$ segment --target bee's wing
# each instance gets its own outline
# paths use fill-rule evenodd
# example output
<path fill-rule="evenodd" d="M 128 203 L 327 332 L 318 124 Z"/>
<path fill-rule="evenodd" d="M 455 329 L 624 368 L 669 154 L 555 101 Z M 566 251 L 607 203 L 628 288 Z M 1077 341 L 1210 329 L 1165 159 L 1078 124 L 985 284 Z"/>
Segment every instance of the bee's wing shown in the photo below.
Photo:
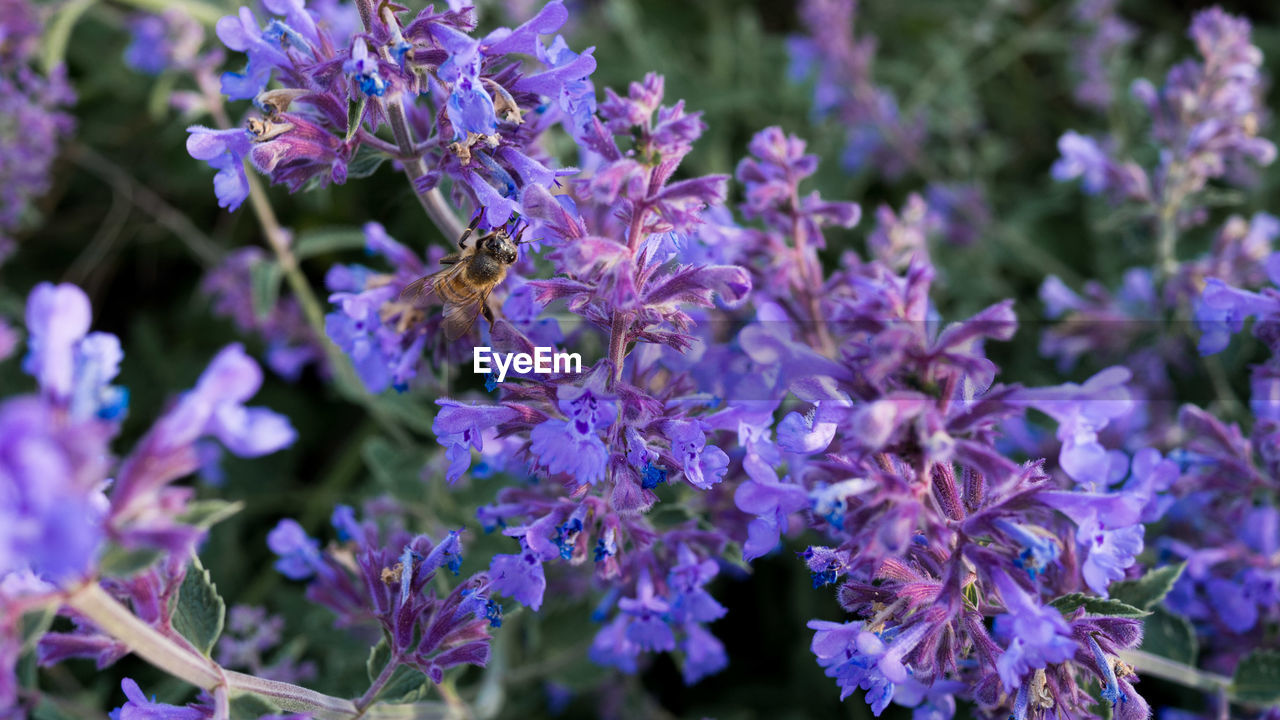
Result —
<path fill-rule="evenodd" d="M 437 274 L 439 278 L 433 285 L 434 293 L 444 302 L 444 328 L 446 337 L 451 341 L 468 333 L 482 309 L 491 288 L 481 287 L 467 281 L 463 276 L 464 264 L 459 264 Z"/>
<path fill-rule="evenodd" d="M 406 285 L 401 291 L 399 300 L 419 305 L 430 295 L 437 294 L 437 286 L 448 281 L 450 277 L 461 274 L 466 267 L 462 264 L 453 264 L 434 273 L 419 278 Z"/>

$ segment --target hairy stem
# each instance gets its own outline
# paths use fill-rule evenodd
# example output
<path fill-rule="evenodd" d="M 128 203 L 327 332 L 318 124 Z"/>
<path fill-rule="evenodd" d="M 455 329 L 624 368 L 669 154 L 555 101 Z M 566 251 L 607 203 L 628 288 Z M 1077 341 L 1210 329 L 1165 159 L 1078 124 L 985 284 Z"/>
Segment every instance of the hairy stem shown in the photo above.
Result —
<path fill-rule="evenodd" d="M 1119 650 L 1118 655 L 1122 661 L 1134 667 L 1139 674 L 1158 678 L 1190 688 L 1206 692 L 1227 691 L 1230 698 L 1231 679 L 1225 676 L 1215 674 L 1156 655 L 1139 650 Z"/>
<path fill-rule="evenodd" d="M 609 358 L 612 364 L 612 373 L 611 380 L 615 383 L 621 378 L 626 352 L 627 336 L 630 332 L 631 318 L 628 312 L 615 310 L 613 315 L 610 332 L 609 349 Z M 639 248 L 644 216 L 649 208 L 637 203 L 633 206 L 631 220 L 629 226 L 627 240 L 628 249 L 633 257 Z"/>
<path fill-rule="evenodd" d="M 171 8 L 177 8 L 199 22 L 209 27 L 213 27 L 221 17 L 228 14 L 224 6 L 220 7 L 213 4 L 196 0 L 117 0 L 122 4 L 150 12 L 159 13 Z"/>
<path fill-rule="evenodd" d="M 351 700 L 331 696 L 287 683 L 265 679 L 232 671 L 224 671 L 229 689 L 233 691 L 251 693 L 269 699 L 284 711 L 304 713 L 322 720 L 343 720 L 360 717 L 362 713 Z"/>
<path fill-rule="evenodd" d="M 123 643 L 135 654 L 164 671 L 201 688 L 211 689 L 223 683 L 221 668 L 213 661 L 189 651 L 138 618 L 94 581 L 73 592 L 66 600 L 67 605 L 84 616 L 105 633 Z"/>
<path fill-rule="evenodd" d="M 354 720 L 358 718 L 402 718 L 406 720 L 421 718 L 466 718 L 470 713 L 452 688 L 441 688 L 447 703 L 417 703 L 401 705 L 372 704 L 376 695 L 389 680 L 397 663 L 390 663 L 367 694 L 356 701 L 332 696 L 288 683 L 265 679 L 224 669 L 212 660 L 169 638 L 137 617 L 96 583 L 89 583 L 69 594 L 64 603 L 88 619 L 100 630 L 123 644 L 134 654 L 158 668 L 197 687 L 216 692 L 221 688 L 229 695 L 249 693 L 268 699 L 285 711 L 303 713 L 319 720 Z"/>
<path fill-rule="evenodd" d="M 371 705 L 390 680 L 402 662 L 402 657 L 398 655 L 390 659 L 362 696 L 355 701 L 355 706 L 361 711 Z"/>

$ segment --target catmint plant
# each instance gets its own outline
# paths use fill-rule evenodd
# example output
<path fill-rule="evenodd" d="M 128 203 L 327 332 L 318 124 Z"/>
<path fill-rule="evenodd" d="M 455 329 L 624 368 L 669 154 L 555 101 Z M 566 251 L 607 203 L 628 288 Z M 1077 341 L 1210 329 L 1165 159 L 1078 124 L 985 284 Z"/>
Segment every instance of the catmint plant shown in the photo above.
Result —
<path fill-rule="evenodd" d="M 89 240 L 60 283 L 15 274 L 20 293 L 0 290 L 0 719 L 95 713 L 119 720 L 261 720 L 706 715 L 720 686 L 739 694 L 762 657 L 788 712 L 818 715 L 846 702 L 875 717 L 1056 719 L 1277 718 L 1280 522 L 1272 486 L 1280 466 L 1279 220 L 1264 207 L 1218 212 L 1272 164 L 1262 59 L 1248 20 L 1211 7 L 1190 19 L 1194 57 L 1116 97 L 1145 31 L 1113 1 L 1086 0 L 1048 9 L 996 3 L 936 36 L 906 8 L 899 20 L 929 41 L 893 43 L 855 0 L 806 0 L 764 35 L 812 97 L 810 123 L 765 106 L 753 128 L 717 126 L 725 101 L 688 84 L 688 68 L 597 67 L 648 45 L 628 3 L 403 4 L 368 0 L 255 0 L 229 10 L 200 2 L 0 3 L 0 217 L 0 255 L 31 226 L 66 136 L 80 131 L 69 159 L 112 183 L 116 206 Z M 187 170 L 163 193 L 92 153 L 98 69 L 62 62 L 83 15 L 117 37 L 123 78 L 150 89 L 156 141 Z M 1000 108 L 978 107 L 990 87 L 1049 59 L 1067 67 L 1060 100 L 1077 112 L 1140 113 L 1140 133 L 1055 129 L 1060 157 L 1036 165 L 1040 186 L 1000 176 L 1018 138 L 994 137 Z M 178 237 L 199 265 L 164 279 L 198 298 L 182 315 L 200 337 L 202 372 L 178 370 L 192 348 L 140 309 L 137 322 L 118 322 L 138 301 L 84 268 L 104 264 L 135 210 Z M 1034 221 L 1070 195 L 1049 182 L 1077 182 L 1127 243 L 1100 251 L 1096 274 L 1058 257 Z M 721 42 L 696 80 L 709 86 L 757 65 L 720 64 Z M 903 81 L 907 59 L 955 39 L 953 48 Z M 716 33 L 760 31 L 748 10 L 730 23 L 713 7 Z M 1026 323 L 1035 286 L 1050 325 Z M 1009 252 L 1025 274 L 992 284 Z M 549 352 L 581 361 L 547 368 L 526 361 Z M 282 471 L 266 457 L 287 450 L 303 459 Z M 597 23 L 629 33 L 615 48 Z M 74 83 L 86 117 L 70 120 Z M 177 195 L 196 182 L 205 203 Z"/>

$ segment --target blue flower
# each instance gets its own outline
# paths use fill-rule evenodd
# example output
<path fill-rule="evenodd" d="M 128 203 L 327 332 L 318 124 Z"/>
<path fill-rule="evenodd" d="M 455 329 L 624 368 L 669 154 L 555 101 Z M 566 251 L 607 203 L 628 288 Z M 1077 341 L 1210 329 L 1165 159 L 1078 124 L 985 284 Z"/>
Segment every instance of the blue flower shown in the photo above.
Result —
<path fill-rule="evenodd" d="M 998 569 L 993 569 L 991 576 L 1008 612 L 996 617 L 994 626 L 997 635 L 1008 640 L 1007 650 L 997 658 L 996 667 L 1006 692 L 1012 692 L 1026 675 L 1035 670 L 1070 659 L 1074 654 L 1076 646 L 1069 627 L 1058 610 L 1052 607 L 1040 605 L 1014 580 Z"/>
<path fill-rule="evenodd" d="M 541 607 L 546 586 L 546 581 L 542 562 L 535 552 L 526 546 L 521 553 L 512 555 L 504 554 L 496 555 L 492 558 L 489 571 L 493 590 L 508 596 L 535 611 Z"/>
<path fill-rule="evenodd" d="M 549 473 L 567 473 L 579 483 L 597 484 L 604 476 L 609 453 L 597 432 L 608 428 L 616 418 L 617 410 L 613 401 L 601 395 L 591 382 L 583 387 L 562 384 L 557 390 L 558 406 L 567 419 L 550 418 L 532 429 L 530 436 L 530 452 Z"/>
<path fill-rule="evenodd" d="M 136 682 L 129 678 L 125 678 L 120 685 L 128 701 L 123 706 L 112 711 L 109 716 L 113 720 L 205 720 L 213 715 L 207 709 L 195 706 L 175 706 L 156 702 L 154 697 L 149 701 Z"/>
<path fill-rule="evenodd" d="M 301 526 L 293 519 L 284 519 L 268 534 L 267 543 L 272 552 L 279 556 L 274 565 L 277 570 L 287 577 L 294 580 L 304 580 L 324 571 L 323 559 L 320 549 L 319 541 L 308 536 Z"/>
<path fill-rule="evenodd" d="M 358 36 L 353 43 L 350 59 L 343 63 L 343 71 L 350 74 L 354 75 L 362 93 L 371 97 L 384 95 L 386 90 L 386 84 L 379 72 L 377 57 L 370 57 L 366 41 Z"/>
<path fill-rule="evenodd" d="M 186 144 L 188 152 L 193 158 L 206 161 L 210 166 L 218 171 L 214 179 L 215 194 L 220 206 L 234 213 L 248 196 L 248 182 L 243 163 L 252 146 L 251 134 L 245 129 L 214 130 L 201 126 L 192 126 L 187 129 L 190 134 Z"/>
<path fill-rule="evenodd" d="M 466 405 L 447 398 L 436 400 L 441 409 L 433 421 L 432 430 L 436 435 L 439 443 L 447 448 L 446 455 L 450 462 L 446 477 L 449 483 L 456 482 L 470 466 L 472 449 L 483 451 L 483 429 L 492 428 L 517 417 L 516 411 L 503 406 Z"/>
<path fill-rule="evenodd" d="M 1014 565 L 1027 571 L 1032 580 L 1059 557 L 1060 549 L 1055 541 L 1022 525 L 1001 519 L 995 522 L 996 526 L 1008 535 L 1022 548 L 1014 560 Z"/>

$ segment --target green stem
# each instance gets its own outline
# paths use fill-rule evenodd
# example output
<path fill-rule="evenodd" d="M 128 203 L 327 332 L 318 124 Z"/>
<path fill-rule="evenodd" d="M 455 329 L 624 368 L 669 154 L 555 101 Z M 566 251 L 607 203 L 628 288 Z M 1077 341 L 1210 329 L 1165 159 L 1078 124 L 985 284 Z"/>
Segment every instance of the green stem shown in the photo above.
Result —
<path fill-rule="evenodd" d="M 207 3 L 194 0 L 116 0 L 122 4 L 155 13 L 159 13 L 171 8 L 179 9 L 206 26 L 213 27 L 219 19 L 228 14 L 225 10 Z"/>
<path fill-rule="evenodd" d="M 101 631 L 124 645 L 131 652 L 156 667 L 195 686 L 215 693 L 220 689 L 231 695 L 249 693 L 268 699 L 285 711 L 306 714 L 318 720 L 354 720 L 361 718 L 388 720 L 463 718 L 468 716 L 465 706 L 451 689 L 441 691 L 447 703 L 418 703 L 399 705 L 371 704 L 378 688 L 371 688 L 372 696 L 362 697 L 359 702 L 332 696 L 299 686 L 224 669 L 212 660 L 176 642 L 137 617 L 94 581 L 70 593 L 64 603 L 90 621 Z M 391 675 L 384 672 L 383 686 Z"/>
<path fill-rule="evenodd" d="M 1119 650 L 1118 655 L 1122 661 L 1132 666 L 1139 674 L 1157 678 L 1193 689 L 1209 693 L 1224 692 L 1231 698 L 1231 679 L 1225 676 L 1215 674 L 1156 655 L 1139 650 Z"/>
<path fill-rule="evenodd" d="M 402 657 L 398 655 L 389 659 L 389 660 L 362 696 L 354 702 L 358 710 L 363 710 L 371 705 L 390 680 L 402 662 Z"/>
<path fill-rule="evenodd" d="M 228 688 L 234 692 L 251 693 L 268 699 L 285 711 L 304 713 L 321 720 L 343 720 L 360 717 L 360 711 L 351 700 L 331 696 L 287 683 L 265 679 L 228 670 L 224 671 Z"/>
<path fill-rule="evenodd" d="M 211 689 L 223 683 L 222 669 L 210 659 L 192 653 L 138 618 L 101 588 L 95 581 L 69 594 L 66 604 L 88 619 L 103 632 L 125 644 L 133 653 L 166 672 L 201 688 Z"/>

